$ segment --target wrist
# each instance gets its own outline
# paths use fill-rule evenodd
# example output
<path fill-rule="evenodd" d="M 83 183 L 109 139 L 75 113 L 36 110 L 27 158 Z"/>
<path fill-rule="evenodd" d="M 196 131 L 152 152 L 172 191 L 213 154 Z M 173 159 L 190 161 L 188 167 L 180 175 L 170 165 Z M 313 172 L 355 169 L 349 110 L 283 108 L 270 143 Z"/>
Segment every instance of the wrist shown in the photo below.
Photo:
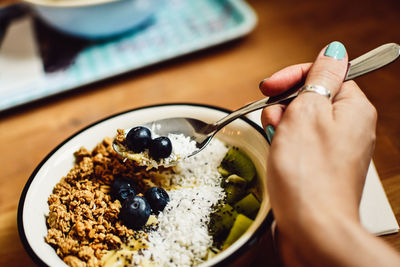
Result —
<path fill-rule="evenodd" d="M 327 202 L 327 199 L 322 199 L 324 195 L 317 195 L 312 198 L 308 197 L 303 197 L 300 195 L 294 200 L 280 202 L 280 209 L 274 210 L 275 216 L 279 226 L 280 231 L 286 232 L 295 236 L 310 235 L 319 231 L 324 231 L 328 228 L 334 228 L 343 224 L 347 224 L 347 221 L 351 222 L 361 228 L 359 214 L 359 200 L 351 197 L 352 196 L 346 197 L 344 191 L 340 196 L 332 197 Z"/>
<path fill-rule="evenodd" d="M 400 263 L 400 258 L 396 251 L 391 248 L 380 239 L 368 233 L 361 225 L 359 221 L 352 218 L 347 218 L 340 212 L 328 212 L 324 214 L 311 214 L 307 219 L 293 227 L 291 232 L 281 228 L 278 221 L 279 235 L 279 247 L 286 264 L 293 265 L 290 258 L 297 257 L 297 266 L 394 266 L 393 263 Z M 285 254 L 285 247 L 287 252 L 289 247 L 292 252 L 292 255 Z"/>
<path fill-rule="evenodd" d="M 296 222 L 287 222 L 282 223 L 278 220 L 279 240 L 285 240 L 285 244 L 292 248 L 296 255 L 305 266 L 312 266 L 312 263 L 317 263 L 316 266 L 345 266 L 342 261 L 344 258 L 344 254 L 348 253 L 354 248 L 353 239 L 353 234 L 357 233 L 357 235 L 362 232 L 364 235 L 364 231 L 361 226 L 359 220 L 354 217 L 345 217 L 341 211 L 328 210 L 322 213 L 319 209 L 308 208 L 306 214 L 304 213 L 300 216 L 295 217 Z"/>
<path fill-rule="evenodd" d="M 339 233 L 344 233 L 352 228 L 362 228 L 359 218 L 358 210 L 354 212 L 354 209 L 349 208 L 345 211 L 334 208 L 329 208 L 327 207 L 321 208 L 319 204 L 306 207 L 296 215 L 291 218 L 290 227 L 296 234 L 294 239 L 295 243 L 301 240 L 308 240 L 308 242 L 318 243 L 321 236 L 331 239 Z"/>

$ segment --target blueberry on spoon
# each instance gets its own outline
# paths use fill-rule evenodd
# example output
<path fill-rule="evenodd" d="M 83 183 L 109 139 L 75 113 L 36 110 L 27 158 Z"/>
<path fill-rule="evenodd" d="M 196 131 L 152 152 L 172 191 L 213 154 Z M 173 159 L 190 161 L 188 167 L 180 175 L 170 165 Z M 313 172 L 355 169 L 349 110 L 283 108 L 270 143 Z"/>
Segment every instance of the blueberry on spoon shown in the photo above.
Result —
<path fill-rule="evenodd" d="M 153 159 L 158 160 L 162 158 L 166 158 L 170 156 L 172 151 L 172 145 L 170 139 L 167 137 L 161 136 L 163 137 L 158 137 L 152 140 L 150 144 L 149 150 L 149 154 Z"/>
<path fill-rule="evenodd" d="M 128 149 L 132 150 L 133 152 L 138 153 L 142 152 L 147 148 L 149 147 L 151 140 L 152 142 L 151 134 L 150 130 L 147 128 L 142 126 L 139 126 L 132 128 L 128 133 L 126 137 L 126 141 Z"/>

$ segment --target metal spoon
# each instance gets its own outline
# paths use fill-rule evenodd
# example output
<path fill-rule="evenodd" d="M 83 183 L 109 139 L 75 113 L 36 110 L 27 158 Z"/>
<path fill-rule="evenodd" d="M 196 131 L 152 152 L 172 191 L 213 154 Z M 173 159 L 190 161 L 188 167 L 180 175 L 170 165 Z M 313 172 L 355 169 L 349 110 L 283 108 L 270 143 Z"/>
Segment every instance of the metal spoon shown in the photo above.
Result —
<path fill-rule="evenodd" d="M 217 132 L 225 126 L 234 120 L 253 111 L 272 105 L 282 103 L 288 103 L 298 95 L 300 87 L 296 87 L 283 94 L 272 97 L 268 97 L 249 104 L 233 112 L 214 123 L 210 124 L 197 119 L 192 118 L 178 117 L 158 120 L 142 125 L 148 128 L 157 135 L 166 136 L 170 133 L 182 134 L 189 137 L 196 142 L 197 149 L 191 153 L 188 157 L 192 156 L 204 149 Z M 394 43 L 390 43 L 381 46 L 351 61 L 350 61 L 347 75 L 344 80 L 350 80 L 382 67 L 392 62 L 400 56 L 400 46 Z M 126 157 L 126 152 L 123 154 L 120 147 L 114 141 L 113 146 L 115 151 L 121 155 Z M 125 133 L 129 132 L 128 128 Z"/>

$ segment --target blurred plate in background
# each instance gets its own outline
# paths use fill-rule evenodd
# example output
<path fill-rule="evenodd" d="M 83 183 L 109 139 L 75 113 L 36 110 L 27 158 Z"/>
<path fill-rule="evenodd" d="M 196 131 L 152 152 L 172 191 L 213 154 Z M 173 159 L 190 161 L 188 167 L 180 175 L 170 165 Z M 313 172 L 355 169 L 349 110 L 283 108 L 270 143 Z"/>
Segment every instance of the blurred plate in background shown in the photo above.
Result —
<path fill-rule="evenodd" d="M 33 34 L 41 41 L 35 44 L 40 53 L 40 57 L 44 63 L 53 62 L 53 66 L 44 65 L 45 70 L 27 84 L 20 85 L 7 83 L 4 74 L 0 76 L 0 82 L 1 86 L 0 111 L 88 84 L 114 76 L 155 64 L 229 41 L 246 35 L 254 28 L 257 18 L 253 10 L 243 0 L 198 0 L 194 1 L 176 0 L 166 2 L 157 12 L 154 17 L 144 22 L 142 26 L 120 37 L 112 39 L 106 42 L 90 42 L 54 33 L 49 30 L 43 30 L 43 23 L 35 22 Z M 5 59 L 10 60 L 10 55 L 3 47 L 0 51 L 0 68 L 3 68 L 1 62 Z M 24 74 L 30 71 L 25 69 L 21 71 L 20 79 L 24 79 Z M 7 42 L 8 35 L 13 35 L 11 28 L 3 42 Z M 53 57 L 60 57 L 63 64 L 59 64 Z M 30 56 L 36 58 L 35 54 Z M 30 30 L 31 26 L 25 29 Z"/>

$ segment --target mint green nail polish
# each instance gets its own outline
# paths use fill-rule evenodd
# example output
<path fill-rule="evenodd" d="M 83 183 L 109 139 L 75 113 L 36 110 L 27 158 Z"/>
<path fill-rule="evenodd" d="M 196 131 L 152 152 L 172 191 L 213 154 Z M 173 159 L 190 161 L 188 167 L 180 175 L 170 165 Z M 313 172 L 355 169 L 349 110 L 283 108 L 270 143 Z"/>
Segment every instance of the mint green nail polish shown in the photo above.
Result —
<path fill-rule="evenodd" d="M 324 54 L 326 56 L 339 60 L 343 59 L 346 53 L 346 50 L 343 44 L 337 41 L 333 41 L 335 42 L 330 43 L 327 48 Z"/>
<path fill-rule="evenodd" d="M 271 144 L 275 131 L 274 127 L 271 125 L 267 125 L 265 129 L 265 130 L 267 137 L 269 143 Z"/>

